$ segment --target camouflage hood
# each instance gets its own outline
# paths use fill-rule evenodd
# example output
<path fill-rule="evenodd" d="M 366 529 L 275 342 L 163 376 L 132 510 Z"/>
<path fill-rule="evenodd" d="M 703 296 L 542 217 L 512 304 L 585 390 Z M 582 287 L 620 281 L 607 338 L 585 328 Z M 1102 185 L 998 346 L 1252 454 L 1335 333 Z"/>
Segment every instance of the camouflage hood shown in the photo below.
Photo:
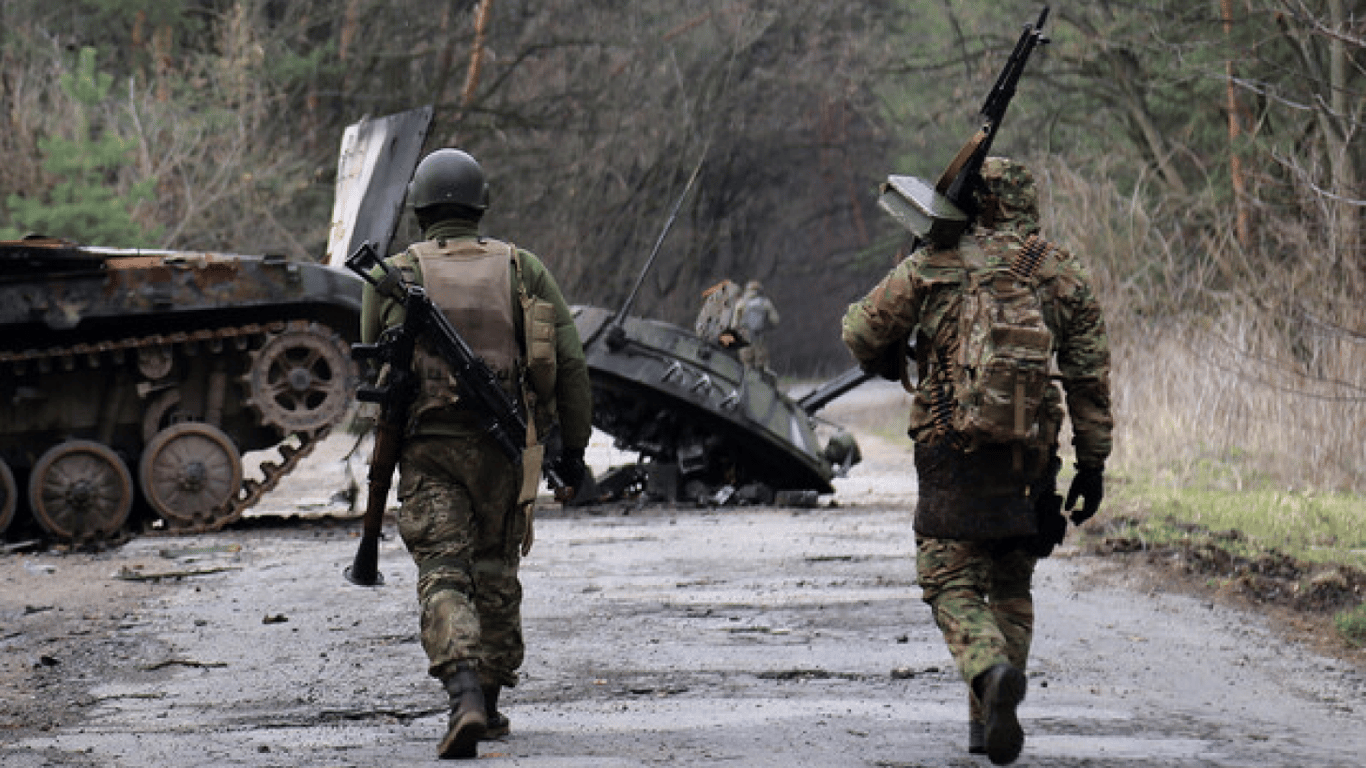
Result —
<path fill-rule="evenodd" d="M 1039 229 L 1039 212 L 1037 188 L 1032 174 L 1026 166 L 1015 161 L 999 157 L 989 157 L 982 163 L 981 174 L 985 189 L 978 194 L 978 203 L 982 213 L 979 217 L 983 226 L 999 230 L 1013 230 L 1024 236 L 1037 233 Z"/>

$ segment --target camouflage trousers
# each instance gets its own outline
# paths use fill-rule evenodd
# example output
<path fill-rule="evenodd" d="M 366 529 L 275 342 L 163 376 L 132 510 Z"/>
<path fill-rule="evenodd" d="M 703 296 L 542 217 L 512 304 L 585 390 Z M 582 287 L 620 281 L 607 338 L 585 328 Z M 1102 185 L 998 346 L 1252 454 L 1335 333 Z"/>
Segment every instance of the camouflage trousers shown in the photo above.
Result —
<path fill-rule="evenodd" d="M 515 686 L 524 655 L 520 610 L 522 589 L 518 576 L 520 545 L 526 522 L 516 503 L 522 473 L 486 438 L 419 438 L 407 442 L 400 457 L 399 532 L 418 569 L 421 641 L 429 660 L 429 674 L 443 680 L 454 674 L 457 665 L 463 663 L 477 667 L 483 685 Z"/>
<path fill-rule="evenodd" d="M 748 345 L 739 349 L 738 355 L 743 365 L 761 369 L 768 368 L 770 361 L 766 340 L 762 338 L 753 338 Z"/>
<path fill-rule="evenodd" d="M 972 692 L 971 683 L 975 677 L 998 663 L 1008 663 L 1022 671 L 1026 668 L 1033 633 L 1034 613 L 1031 592 L 1032 576 L 1038 559 L 1018 546 L 1019 540 L 968 541 L 917 536 L 917 571 L 924 601 L 929 604 L 962 678 L 969 686 L 970 720 L 983 722 L 981 705 Z"/>

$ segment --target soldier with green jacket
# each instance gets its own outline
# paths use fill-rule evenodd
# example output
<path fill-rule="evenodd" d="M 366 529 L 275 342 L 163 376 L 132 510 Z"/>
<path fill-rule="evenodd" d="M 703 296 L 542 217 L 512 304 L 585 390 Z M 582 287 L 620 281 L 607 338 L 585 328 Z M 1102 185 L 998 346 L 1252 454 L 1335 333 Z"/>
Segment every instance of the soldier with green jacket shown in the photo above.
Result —
<path fill-rule="evenodd" d="M 399 460 L 399 532 L 417 567 L 421 641 L 428 658 L 428 673 L 441 681 L 450 698 L 449 728 L 437 751 L 442 758 L 475 758 L 478 741 L 507 735 L 510 722 L 497 709 L 501 688 L 516 685 L 524 654 L 520 612 L 522 589 L 518 576 L 519 562 L 531 546 L 531 506 L 540 469 L 538 443 L 550 429 L 559 429 L 563 447 L 556 470 L 567 486 L 577 487 L 585 472 L 583 454 L 591 433 L 591 394 L 585 359 L 571 313 L 552 275 L 534 254 L 480 234 L 478 225 L 488 205 L 488 187 L 481 165 L 463 150 L 439 149 L 420 161 L 409 188 L 409 197 L 425 239 L 387 261 L 409 281 L 422 287 L 474 352 L 489 365 L 512 400 L 522 407 L 530 428 L 522 465 L 513 464 L 484 431 L 472 405 L 461 398 L 458 381 L 444 360 L 419 345 L 414 366 L 418 384 Z M 404 307 L 367 287 L 363 297 L 361 337 L 366 344 L 404 319 Z"/>
<path fill-rule="evenodd" d="M 1034 626 L 1031 581 L 1038 557 L 1048 551 L 1066 528 L 1056 506 L 1062 501 L 1055 495 L 1058 437 L 1063 417 L 1063 396 L 1050 379 L 1060 378 L 1071 420 L 1077 470 L 1065 505 L 1070 509 L 1080 499 L 1083 507 L 1070 515 L 1074 524 L 1085 522 L 1098 510 L 1103 494 L 1104 464 L 1111 451 L 1110 348 L 1099 306 L 1084 268 L 1071 254 L 1039 238 L 1038 203 L 1033 177 L 1024 165 L 1003 158 L 986 158 L 974 194 L 975 226 L 954 245 L 919 248 L 896 267 L 843 317 L 843 341 L 866 371 L 901 380 L 908 338 L 913 340 L 917 375 L 909 429 L 920 488 L 914 523 L 917 541 L 917 573 L 924 600 L 930 607 L 969 692 L 969 752 L 986 754 L 997 765 L 1015 761 L 1023 747 L 1024 736 L 1015 711 L 1027 688 L 1024 674 Z M 972 275 L 992 274 L 1013 289 L 1041 315 L 1038 331 L 997 331 L 1002 340 L 1044 338 L 1039 394 L 1036 402 L 1023 403 L 1023 384 L 1014 391 L 977 393 L 974 400 L 955 390 L 963 387 L 968 344 L 980 346 L 994 340 L 962 339 L 964 306 L 978 306 L 968 293 Z M 1004 403 L 1002 417 L 1020 438 L 1000 441 L 976 439 L 963 428 L 963 411 L 986 401 Z M 1027 279 L 1007 271 L 1028 262 Z M 1059 499 L 1050 510 L 1041 501 Z M 1049 364 L 1060 374 L 1049 377 Z"/>

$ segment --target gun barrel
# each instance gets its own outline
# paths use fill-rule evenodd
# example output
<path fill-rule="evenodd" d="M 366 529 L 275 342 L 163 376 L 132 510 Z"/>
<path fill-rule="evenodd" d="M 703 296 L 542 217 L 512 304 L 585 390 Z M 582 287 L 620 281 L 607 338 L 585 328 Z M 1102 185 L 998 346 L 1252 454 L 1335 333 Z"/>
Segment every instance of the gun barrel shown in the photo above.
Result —
<path fill-rule="evenodd" d="M 817 387 L 799 399 L 796 404 L 807 413 L 813 415 L 829 403 L 862 384 L 874 378 L 873 374 L 865 372 L 859 366 L 854 366 Z"/>
<path fill-rule="evenodd" d="M 972 212 L 974 207 L 968 198 L 973 179 L 978 173 L 991 148 L 1030 56 L 1037 46 L 1048 41 L 1041 34 L 1049 12 L 1048 6 L 1044 6 L 1036 23 L 1032 25 L 1026 24 L 1009 57 L 988 94 L 981 111 L 983 125 L 963 147 L 940 178 L 935 189 L 961 210 Z"/>

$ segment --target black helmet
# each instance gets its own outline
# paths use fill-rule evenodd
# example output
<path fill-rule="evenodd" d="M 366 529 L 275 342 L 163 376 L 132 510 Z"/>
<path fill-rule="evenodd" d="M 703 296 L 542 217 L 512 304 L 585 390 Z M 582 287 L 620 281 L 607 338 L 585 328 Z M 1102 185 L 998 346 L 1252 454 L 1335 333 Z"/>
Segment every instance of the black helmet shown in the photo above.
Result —
<path fill-rule="evenodd" d="M 432 206 L 451 204 L 462 206 L 481 212 L 487 210 L 489 197 L 488 186 L 482 167 L 471 155 L 458 149 L 445 148 L 432 151 L 418 164 L 408 188 L 408 198 L 414 209 L 419 211 Z"/>

